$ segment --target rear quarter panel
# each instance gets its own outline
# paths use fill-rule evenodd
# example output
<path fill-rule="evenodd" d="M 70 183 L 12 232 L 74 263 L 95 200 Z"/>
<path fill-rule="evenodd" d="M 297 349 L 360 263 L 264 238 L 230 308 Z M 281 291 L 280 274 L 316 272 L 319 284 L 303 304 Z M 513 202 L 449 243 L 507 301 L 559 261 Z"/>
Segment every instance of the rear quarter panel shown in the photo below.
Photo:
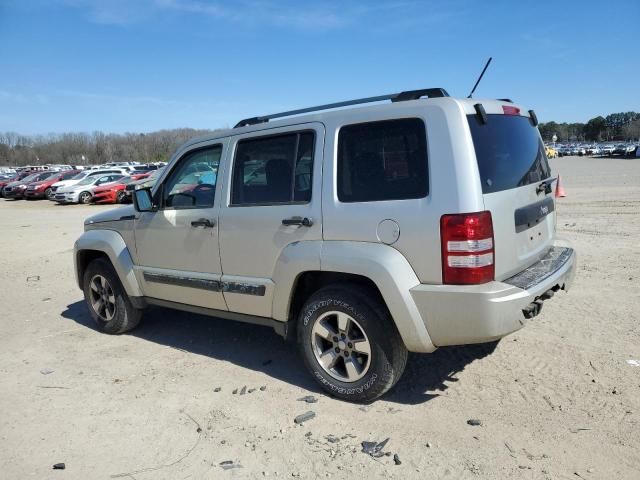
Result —
<path fill-rule="evenodd" d="M 379 223 L 386 219 L 396 220 L 400 228 L 399 239 L 391 245 L 407 259 L 421 283 L 442 283 L 440 240 L 440 219 L 443 214 L 450 213 L 482 211 L 484 207 L 477 165 L 464 111 L 455 99 L 448 98 L 403 102 L 402 106 L 384 111 L 372 117 L 370 113 L 353 110 L 344 115 L 326 122 L 327 134 L 323 196 L 324 239 L 328 241 L 348 240 L 352 241 L 380 243 L 377 232 Z M 426 129 L 429 176 L 429 193 L 425 198 L 419 199 L 348 203 L 338 201 L 336 172 L 337 168 L 338 137 L 341 126 L 350 124 L 399 118 L 419 118 L 425 122 Z"/>

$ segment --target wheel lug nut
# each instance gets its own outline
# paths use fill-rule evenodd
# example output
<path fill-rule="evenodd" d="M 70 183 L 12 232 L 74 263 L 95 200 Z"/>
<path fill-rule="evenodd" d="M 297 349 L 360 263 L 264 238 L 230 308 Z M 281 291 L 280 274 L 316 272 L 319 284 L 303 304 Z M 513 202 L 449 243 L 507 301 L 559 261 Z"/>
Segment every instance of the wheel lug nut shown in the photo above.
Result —
<path fill-rule="evenodd" d="M 334 336 L 333 339 L 334 342 L 338 342 L 338 337 L 336 336 Z"/>
<path fill-rule="evenodd" d="M 353 345 L 350 341 L 348 344 L 348 348 L 352 348 L 353 346 Z"/>
<path fill-rule="evenodd" d="M 344 354 L 345 357 L 348 357 L 349 356 L 349 352 L 347 351 L 345 351 Z"/>
<path fill-rule="evenodd" d="M 340 353 L 340 349 L 337 347 L 336 346 L 335 351 L 336 353 Z"/>
<path fill-rule="evenodd" d="M 346 336 L 343 332 L 341 335 L 342 340 L 343 339 L 347 338 L 346 337 Z"/>

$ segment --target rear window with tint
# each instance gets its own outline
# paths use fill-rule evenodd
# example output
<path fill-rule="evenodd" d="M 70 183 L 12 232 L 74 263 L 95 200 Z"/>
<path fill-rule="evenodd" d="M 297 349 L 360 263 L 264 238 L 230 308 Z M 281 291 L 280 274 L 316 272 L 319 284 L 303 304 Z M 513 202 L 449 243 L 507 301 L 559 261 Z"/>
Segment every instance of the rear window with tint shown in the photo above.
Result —
<path fill-rule="evenodd" d="M 477 115 L 467 115 L 475 150 L 484 194 L 491 193 L 519 187 L 542 181 L 551 176 L 551 172 L 537 128 L 532 125 L 528 117 L 508 115 L 488 115 L 486 124 L 482 124 Z"/>

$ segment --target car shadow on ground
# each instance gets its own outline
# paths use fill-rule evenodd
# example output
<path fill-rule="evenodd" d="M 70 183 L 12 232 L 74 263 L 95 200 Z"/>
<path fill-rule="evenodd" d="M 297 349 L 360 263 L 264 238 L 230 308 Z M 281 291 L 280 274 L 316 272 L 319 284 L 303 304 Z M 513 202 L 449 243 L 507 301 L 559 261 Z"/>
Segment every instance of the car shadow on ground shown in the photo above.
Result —
<path fill-rule="evenodd" d="M 202 355 L 232 363 L 244 368 L 262 372 L 274 378 L 316 393 L 323 393 L 305 367 L 295 345 L 287 343 L 270 328 L 242 323 L 151 306 L 146 312 L 139 327 L 129 334 L 145 340 L 195 354 Z M 420 404 L 435 398 L 458 381 L 454 376 L 472 362 L 484 358 L 495 350 L 497 343 L 441 348 L 431 354 L 410 354 L 405 373 L 393 390 L 385 396 L 383 400 L 406 405 Z M 62 316 L 88 328 L 96 329 L 83 300 L 67 306 Z"/>

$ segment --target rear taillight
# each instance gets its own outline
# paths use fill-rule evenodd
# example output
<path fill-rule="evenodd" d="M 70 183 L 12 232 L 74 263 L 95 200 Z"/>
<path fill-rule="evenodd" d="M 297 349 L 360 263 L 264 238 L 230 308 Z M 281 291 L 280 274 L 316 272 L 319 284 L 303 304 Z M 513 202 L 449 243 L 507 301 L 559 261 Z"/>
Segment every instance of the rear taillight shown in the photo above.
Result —
<path fill-rule="evenodd" d="M 441 219 L 442 265 L 443 283 L 460 285 L 485 283 L 494 280 L 495 269 L 494 264 L 494 239 L 491 213 L 487 211 L 474 213 L 443 215 Z"/>

